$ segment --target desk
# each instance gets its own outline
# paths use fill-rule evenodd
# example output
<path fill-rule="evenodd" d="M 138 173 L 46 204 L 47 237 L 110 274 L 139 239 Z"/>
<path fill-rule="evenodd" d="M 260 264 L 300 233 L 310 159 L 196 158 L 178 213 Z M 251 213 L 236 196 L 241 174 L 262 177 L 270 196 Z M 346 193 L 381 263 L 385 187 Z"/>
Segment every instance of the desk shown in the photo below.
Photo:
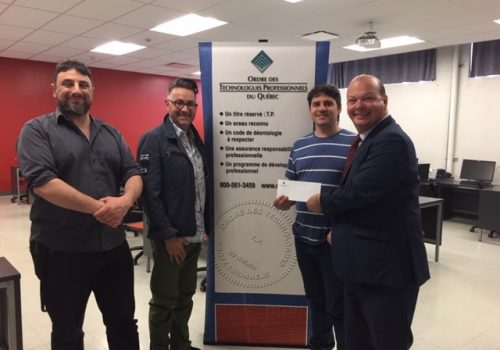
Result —
<path fill-rule="evenodd" d="M 3 349 L 3 346 L 7 346 L 6 349 L 13 350 L 23 350 L 22 339 L 21 305 L 20 292 L 20 273 L 10 264 L 6 258 L 0 256 L 0 348 Z"/>
<path fill-rule="evenodd" d="M 479 202 L 479 194 L 481 190 L 479 187 L 471 187 L 461 186 L 458 181 L 450 180 L 444 180 L 440 181 L 436 181 L 435 185 L 437 186 L 437 196 L 444 199 L 443 218 L 448 219 L 455 216 L 470 220 L 472 223 L 476 224 L 478 220 L 478 216 L 479 210 L 478 206 Z"/>
<path fill-rule="evenodd" d="M 439 258 L 439 250 L 442 240 L 442 227 L 443 199 L 439 198 L 426 197 L 420 196 L 419 199 L 419 203 L 421 215 L 422 229 L 424 233 L 424 242 L 434 244 L 435 246 L 435 261 L 438 262 Z"/>
<path fill-rule="evenodd" d="M 474 227 L 496 231 L 500 229 L 500 190 L 500 186 L 496 185 L 487 188 L 471 187 L 460 185 L 460 183 L 451 179 L 443 179 L 421 185 L 421 194 L 429 195 L 443 199 L 443 219 L 445 220 L 454 217 L 458 217 L 469 220 Z M 479 239 L 482 240 L 482 230 Z"/>

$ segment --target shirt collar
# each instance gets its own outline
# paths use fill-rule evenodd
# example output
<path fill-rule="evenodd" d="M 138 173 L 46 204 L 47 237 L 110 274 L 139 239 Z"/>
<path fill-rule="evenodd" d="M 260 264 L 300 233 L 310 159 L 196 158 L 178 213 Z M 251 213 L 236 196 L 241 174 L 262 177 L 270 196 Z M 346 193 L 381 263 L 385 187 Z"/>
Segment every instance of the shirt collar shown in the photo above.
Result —
<path fill-rule="evenodd" d="M 191 139 L 191 131 L 189 128 L 187 133 L 174 123 L 172 119 L 170 118 L 168 118 L 168 119 L 174 128 L 176 135 L 180 138 L 184 135 L 188 137 L 188 139 Z"/>
<path fill-rule="evenodd" d="M 70 122 L 71 124 L 71 120 L 67 119 L 64 115 L 60 110 L 58 107 L 55 112 L 55 115 L 57 123 L 60 124 L 66 122 Z M 101 126 L 101 123 L 97 120 L 95 120 L 90 114 L 89 116 L 91 123 L 91 124 L 95 124 L 99 126 Z"/>

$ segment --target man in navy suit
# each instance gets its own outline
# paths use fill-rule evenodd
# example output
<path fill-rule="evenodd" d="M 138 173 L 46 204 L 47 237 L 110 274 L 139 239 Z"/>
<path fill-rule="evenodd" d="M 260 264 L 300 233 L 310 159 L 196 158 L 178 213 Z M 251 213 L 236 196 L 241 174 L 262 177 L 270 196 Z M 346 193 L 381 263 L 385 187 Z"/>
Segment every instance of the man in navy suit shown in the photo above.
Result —
<path fill-rule="evenodd" d="M 310 211 L 323 212 L 333 218 L 332 241 L 332 257 L 334 269 L 338 276 L 345 284 L 345 326 L 346 348 L 350 350 L 398 350 L 409 349 L 413 342 L 411 326 L 420 286 L 429 278 L 429 273 L 425 248 L 423 242 L 418 199 L 419 185 L 416 155 L 413 142 L 389 114 L 387 107 L 388 98 L 382 83 L 376 76 L 362 75 L 352 79 L 347 91 L 348 113 L 361 138 L 358 150 L 339 188 L 335 190 L 327 190 L 310 198 L 307 204 Z"/>

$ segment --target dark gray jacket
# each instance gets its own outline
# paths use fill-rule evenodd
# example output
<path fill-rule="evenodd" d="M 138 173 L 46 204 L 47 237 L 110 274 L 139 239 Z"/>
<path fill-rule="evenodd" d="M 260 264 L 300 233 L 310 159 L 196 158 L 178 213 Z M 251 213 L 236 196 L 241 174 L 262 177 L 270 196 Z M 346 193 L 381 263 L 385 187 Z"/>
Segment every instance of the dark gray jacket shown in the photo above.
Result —
<path fill-rule="evenodd" d="M 168 120 L 168 113 L 162 125 L 145 134 L 139 144 L 138 160 L 143 173 L 144 184 L 143 199 L 144 208 L 149 221 L 149 227 L 148 238 L 156 240 L 164 240 L 176 236 L 184 237 L 196 235 L 196 222 L 194 209 L 195 199 L 194 170 L 189 158 L 176 134 L 174 127 Z M 211 184 L 209 180 L 207 162 L 202 140 L 192 124 L 190 128 L 193 133 L 195 144 L 203 158 L 205 174 L 206 195 L 205 208 L 205 231 L 209 235 L 212 227 L 211 192 Z"/>

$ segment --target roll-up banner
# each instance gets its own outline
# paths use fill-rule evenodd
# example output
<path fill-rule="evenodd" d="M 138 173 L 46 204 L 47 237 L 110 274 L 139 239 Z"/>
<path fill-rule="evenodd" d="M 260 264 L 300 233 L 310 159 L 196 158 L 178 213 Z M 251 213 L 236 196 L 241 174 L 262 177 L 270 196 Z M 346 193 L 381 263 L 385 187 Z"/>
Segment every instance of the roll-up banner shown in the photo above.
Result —
<path fill-rule="evenodd" d="M 213 181 L 214 233 L 209 242 L 207 269 L 207 292 L 204 343 L 209 344 L 303 347 L 307 345 L 309 322 L 307 303 L 295 254 L 292 226 L 295 215 L 295 210 L 281 211 L 273 207 L 278 179 L 283 178 L 292 144 L 298 138 L 312 132 L 312 122 L 308 114 L 307 93 L 314 85 L 326 82 L 328 66 L 329 42 L 323 42 L 299 45 L 274 43 L 214 43 L 200 43 L 200 53 L 205 137 Z"/>

